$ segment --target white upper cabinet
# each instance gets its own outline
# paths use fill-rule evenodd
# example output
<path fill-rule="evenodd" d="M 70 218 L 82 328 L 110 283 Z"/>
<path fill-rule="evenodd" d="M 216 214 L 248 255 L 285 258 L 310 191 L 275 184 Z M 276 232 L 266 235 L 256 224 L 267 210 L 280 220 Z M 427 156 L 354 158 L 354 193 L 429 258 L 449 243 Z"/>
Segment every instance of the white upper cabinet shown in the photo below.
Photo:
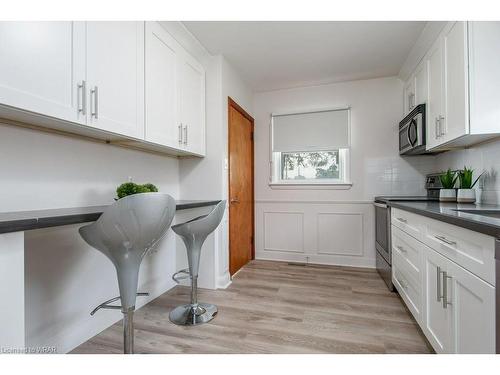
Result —
<path fill-rule="evenodd" d="M 429 53 L 426 60 L 428 68 L 428 95 L 426 137 L 427 149 L 432 148 L 437 145 L 442 134 L 440 123 L 444 117 L 443 92 L 443 83 L 444 69 L 443 58 L 442 39 L 438 39 L 434 44 Z"/>
<path fill-rule="evenodd" d="M 87 22 L 87 82 L 89 93 L 89 125 L 100 129 L 135 138 L 144 139 L 144 22 Z"/>
<path fill-rule="evenodd" d="M 415 76 L 412 75 L 410 79 L 405 83 L 404 92 L 404 100 L 405 106 L 404 110 L 405 114 L 409 113 L 410 111 L 414 109 L 416 105 L 415 80 Z"/>
<path fill-rule="evenodd" d="M 470 82 L 469 86 L 470 96 L 470 116 L 471 132 L 478 134 L 500 133 L 500 124 L 499 120 L 500 116 L 500 68 L 499 64 L 500 58 L 500 22 L 484 22 L 468 22 L 468 28 L 469 50 L 469 76 Z"/>
<path fill-rule="evenodd" d="M 422 61 L 427 63 L 428 74 L 427 129 L 427 149 L 437 151 L 466 146 L 500 135 L 500 126 L 498 122 L 500 111 L 498 104 L 500 100 L 500 66 L 496 63 L 500 58 L 500 51 L 497 47 L 500 43 L 500 22 L 465 22 L 461 21 L 448 23 Z M 417 103 L 421 102 L 419 95 L 419 84 L 416 78 L 416 89 Z M 411 75 L 417 78 L 418 70 Z M 405 102 L 407 94 L 405 90 Z"/>
<path fill-rule="evenodd" d="M 85 124 L 84 94 L 82 84 L 85 80 L 85 62 L 84 58 L 85 44 L 85 24 L 81 22 L 0 22 L 0 104 L 36 113 L 69 121 Z"/>
<path fill-rule="evenodd" d="M 145 99 L 145 116 L 146 114 L 145 139 L 148 141 L 175 148 L 182 148 L 181 130 L 177 120 L 177 66 L 179 49 L 175 40 L 156 22 L 146 22 L 146 56 L 145 60 L 146 66 Z"/>
<path fill-rule="evenodd" d="M 466 22 L 454 22 L 450 28 L 446 30 L 443 40 L 445 67 L 445 83 L 444 87 L 445 93 L 445 113 L 442 118 L 440 125 L 442 129 L 443 142 L 447 142 L 455 139 L 468 133 L 469 118 L 468 117 L 468 78 L 467 55 L 467 31 Z"/>
<path fill-rule="evenodd" d="M 415 101 L 416 105 L 428 103 L 428 62 L 424 59 L 418 66 L 415 72 Z"/>
<path fill-rule="evenodd" d="M 184 148 L 190 152 L 196 154 L 201 155 L 205 155 L 205 72 L 201 64 L 200 64 L 188 54 L 183 54 L 179 61 L 179 119 L 182 132 L 181 139 Z"/>

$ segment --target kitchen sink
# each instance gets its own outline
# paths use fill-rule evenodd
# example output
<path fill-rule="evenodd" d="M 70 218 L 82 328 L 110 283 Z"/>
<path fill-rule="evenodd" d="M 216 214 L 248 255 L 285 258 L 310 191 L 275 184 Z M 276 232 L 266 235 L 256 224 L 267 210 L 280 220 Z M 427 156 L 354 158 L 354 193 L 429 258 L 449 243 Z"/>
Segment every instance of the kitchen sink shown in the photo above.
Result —
<path fill-rule="evenodd" d="M 476 209 L 453 209 L 453 211 L 461 212 L 466 213 L 491 217 L 500 219 L 500 210 Z"/>

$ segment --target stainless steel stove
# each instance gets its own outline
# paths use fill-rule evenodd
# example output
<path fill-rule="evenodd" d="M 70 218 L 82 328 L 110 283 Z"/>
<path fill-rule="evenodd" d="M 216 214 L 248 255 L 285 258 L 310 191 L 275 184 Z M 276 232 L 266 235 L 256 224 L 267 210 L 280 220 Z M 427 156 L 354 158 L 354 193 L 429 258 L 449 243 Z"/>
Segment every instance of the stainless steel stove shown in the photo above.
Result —
<path fill-rule="evenodd" d="M 439 174 L 430 174 L 426 176 L 425 187 L 427 191 L 427 196 L 381 196 L 375 197 L 374 207 L 375 205 L 376 241 L 376 267 L 379 273 L 391 291 L 395 291 L 392 281 L 392 255 L 391 232 L 391 217 L 390 206 L 386 205 L 390 201 L 434 201 L 439 199 L 439 191 L 441 187 L 439 178 Z"/>

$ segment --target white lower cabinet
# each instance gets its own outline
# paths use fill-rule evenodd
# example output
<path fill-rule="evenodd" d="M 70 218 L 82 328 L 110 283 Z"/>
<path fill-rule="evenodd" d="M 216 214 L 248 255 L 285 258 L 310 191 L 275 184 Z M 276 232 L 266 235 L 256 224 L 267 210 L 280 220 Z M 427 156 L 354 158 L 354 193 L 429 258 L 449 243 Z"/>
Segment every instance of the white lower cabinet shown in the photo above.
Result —
<path fill-rule="evenodd" d="M 491 284 L 491 270 L 487 265 L 494 263 L 493 247 L 494 243 L 492 237 L 444 223 L 418 215 L 412 214 L 414 225 L 419 228 L 424 235 L 418 239 L 411 236 L 417 233 L 413 230 L 407 231 L 396 218 L 405 214 L 399 211 L 392 221 L 399 227 L 392 226 L 393 272 L 393 282 L 432 346 L 437 353 L 495 353 L 495 286 Z M 421 238 L 426 240 L 432 237 L 438 240 L 424 243 Z M 436 233 L 428 231 L 430 226 L 436 228 Z M 465 237 L 469 238 L 473 243 L 467 244 Z M 479 267 L 479 263 L 485 266 Z"/>

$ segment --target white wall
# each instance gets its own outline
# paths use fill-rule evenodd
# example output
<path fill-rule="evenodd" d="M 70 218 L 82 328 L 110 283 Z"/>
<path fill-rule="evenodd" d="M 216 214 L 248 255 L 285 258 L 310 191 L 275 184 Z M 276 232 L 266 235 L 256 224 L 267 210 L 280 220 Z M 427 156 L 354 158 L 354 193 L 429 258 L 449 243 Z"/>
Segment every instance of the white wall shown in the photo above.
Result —
<path fill-rule="evenodd" d="M 1 124 L 0 129 L 0 168 L 3 177 L 0 186 L 0 211 L 14 211 L 66 207 L 101 205 L 112 203 L 117 185 L 128 180 L 129 175 L 136 182 L 153 182 L 162 191 L 179 198 L 178 162 L 175 158 L 165 157 L 69 137 L 60 136 Z M 25 232 L 26 329 L 28 346 L 56 346 L 59 353 L 68 351 L 120 319 L 120 312 L 104 310 L 90 318 L 89 313 L 96 305 L 119 294 L 115 272 L 111 262 L 95 250 L 86 245 L 77 233 L 78 225 L 73 225 Z M 138 306 L 169 289 L 173 284 L 170 278 L 175 266 L 175 243 L 171 232 L 158 248 L 158 252 L 151 255 L 142 263 L 140 283 L 141 289 L 152 292 L 151 298 L 138 298 Z"/>
<path fill-rule="evenodd" d="M 397 126 L 402 117 L 402 82 L 395 77 L 341 83 L 259 93 L 255 95 L 254 110 L 256 123 L 255 140 L 256 236 L 256 258 L 373 267 L 375 255 L 374 238 L 374 215 L 372 203 L 374 196 L 397 194 L 401 195 L 424 194 L 424 175 L 434 170 L 434 157 L 403 158 L 399 157 Z M 353 186 L 347 190 L 317 189 L 272 189 L 269 185 L 269 126 L 271 113 L 340 106 L 351 105 L 351 159 L 350 173 Z"/>
<path fill-rule="evenodd" d="M 447 170 L 448 168 L 455 169 L 461 169 L 465 166 L 474 169 L 474 179 L 484 171 L 484 175 L 475 187 L 477 201 L 486 204 L 500 204 L 500 140 L 497 139 L 489 142 L 466 149 L 446 152 L 436 156 L 437 164 L 436 162 L 437 171 Z"/>

